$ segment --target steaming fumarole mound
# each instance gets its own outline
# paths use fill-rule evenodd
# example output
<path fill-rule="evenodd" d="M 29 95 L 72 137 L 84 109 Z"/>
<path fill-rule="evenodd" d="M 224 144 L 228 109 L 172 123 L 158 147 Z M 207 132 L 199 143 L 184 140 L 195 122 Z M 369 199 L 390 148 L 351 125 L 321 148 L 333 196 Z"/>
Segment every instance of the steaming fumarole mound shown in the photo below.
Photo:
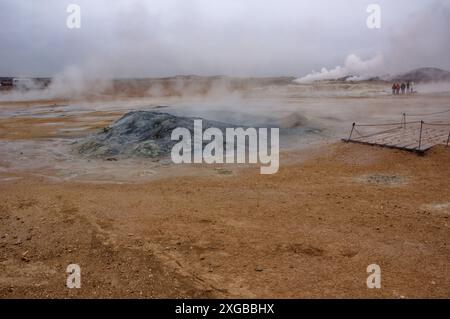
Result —
<path fill-rule="evenodd" d="M 114 156 L 129 157 L 136 156 L 141 157 L 158 158 L 170 154 L 172 147 L 179 141 L 171 141 L 171 132 L 178 127 L 189 129 L 193 137 L 194 125 L 194 120 L 200 118 L 180 117 L 165 113 L 146 111 L 134 111 L 126 114 L 120 119 L 96 134 L 76 143 L 75 149 L 81 154 L 90 157 L 107 157 Z M 214 127 L 220 129 L 224 134 L 227 127 L 231 128 L 236 126 L 219 122 L 203 120 L 203 129 Z"/>

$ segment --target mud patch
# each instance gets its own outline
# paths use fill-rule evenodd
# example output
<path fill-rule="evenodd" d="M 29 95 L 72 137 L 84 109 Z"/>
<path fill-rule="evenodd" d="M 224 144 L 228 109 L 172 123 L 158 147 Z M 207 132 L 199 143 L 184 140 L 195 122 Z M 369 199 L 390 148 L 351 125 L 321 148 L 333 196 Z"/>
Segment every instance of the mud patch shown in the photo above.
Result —
<path fill-rule="evenodd" d="M 319 257 L 324 255 L 325 254 L 325 250 L 321 248 L 312 245 L 301 243 L 294 243 L 286 245 L 282 245 L 278 247 L 279 250 L 291 253 L 305 255 L 313 257 Z"/>
<path fill-rule="evenodd" d="M 219 175 L 224 175 L 226 176 L 233 175 L 233 172 L 230 170 L 218 168 L 214 169 L 214 171 Z"/>
<path fill-rule="evenodd" d="M 421 206 L 421 209 L 428 211 L 432 211 L 432 212 L 441 214 L 450 215 L 450 203 L 433 203 L 429 204 L 425 204 Z"/>
<path fill-rule="evenodd" d="M 373 174 L 375 175 L 365 175 L 357 177 L 356 179 L 358 182 L 382 186 L 387 186 L 396 187 L 405 185 L 407 183 L 407 179 L 405 177 L 397 175 L 396 175 L 395 175 Z"/>

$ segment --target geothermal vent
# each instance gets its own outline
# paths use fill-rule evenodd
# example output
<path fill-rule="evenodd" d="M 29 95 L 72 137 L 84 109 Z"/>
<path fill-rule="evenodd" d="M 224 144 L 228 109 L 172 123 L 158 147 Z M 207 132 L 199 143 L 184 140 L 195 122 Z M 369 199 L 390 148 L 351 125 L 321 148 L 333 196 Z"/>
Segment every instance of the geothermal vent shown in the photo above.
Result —
<path fill-rule="evenodd" d="M 126 114 L 121 118 L 95 135 L 90 136 L 80 141 L 75 144 L 75 150 L 82 155 L 89 157 L 109 157 L 113 156 L 128 157 L 136 157 L 159 158 L 170 154 L 173 145 L 179 141 L 171 141 L 171 134 L 174 129 L 178 127 L 189 129 L 193 137 L 194 125 L 194 120 L 201 118 L 182 117 L 164 113 L 148 111 L 134 111 Z M 236 126 L 220 122 L 205 120 L 203 119 L 203 130 L 212 127 L 219 128 L 225 135 L 225 129 L 228 127 L 232 128 Z"/>

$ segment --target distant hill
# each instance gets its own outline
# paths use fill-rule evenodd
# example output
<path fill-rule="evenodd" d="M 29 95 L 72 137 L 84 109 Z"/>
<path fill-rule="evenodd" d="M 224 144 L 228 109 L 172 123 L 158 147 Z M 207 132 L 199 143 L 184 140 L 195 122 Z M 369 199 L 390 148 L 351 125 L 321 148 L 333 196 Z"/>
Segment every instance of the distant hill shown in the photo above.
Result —
<path fill-rule="evenodd" d="M 437 68 L 419 68 L 409 72 L 392 77 L 390 81 L 396 81 L 401 82 L 405 81 L 422 82 L 433 82 L 450 81 L 450 72 Z"/>

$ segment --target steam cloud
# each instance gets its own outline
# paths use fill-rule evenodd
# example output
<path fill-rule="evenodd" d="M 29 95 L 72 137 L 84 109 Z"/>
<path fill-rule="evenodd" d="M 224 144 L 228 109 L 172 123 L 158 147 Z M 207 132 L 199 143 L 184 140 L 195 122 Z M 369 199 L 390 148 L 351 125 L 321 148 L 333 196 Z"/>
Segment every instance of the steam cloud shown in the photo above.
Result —
<path fill-rule="evenodd" d="M 320 72 L 313 72 L 295 81 L 299 83 L 306 83 L 323 80 L 330 80 L 348 77 L 347 80 L 356 81 L 378 76 L 381 77 L 409 71 L 414 68 L 425 67 L 434 67 L 449 68 L 450 59 L 448 53 L 450 49 L 450 38 L 447 30 L 450 30 L 450 4 L 445 1 L 428 2 L 422 10 L 411 13 L 405 23 L 397 28 L 389 28 L 389 46 L 371 58 L 364 60 L 356 54 L 349 54 L 343 66 L 338 66 L 332 69 L 322 68 Z"/>
<path fill-rule="evenodd" d="M 54 99 L 73 99 L 100 94 L 104 92 L 112 86 L 112 81 L 110 77 L 105 76 L 105 72 L 100 71 L 97 75 L 94 70 L 100 70 L 93 66 L 85 65 L 81 67 L 73 66 L 68 66 L 62 71 L 54 75 L 50 84 L 46 89 L 32 89 L 39 86 L 37 83 L 31 85 L 30 89 L 24 90 L 19 90 L 7 91 L 0 95 L 0 101 L 20 101 L 31 100 Z"/>
<path fill-rule="evenodd" d="M 352 80 L 365 79 L 369 77 L 408 71 L 413 68 L 428 66 L 450 69 L 450 36 L 450 3 L 446 0 L 416 0 L 380 1 L 382 12 L 382 28 L 376 31 L 368 30 L 365 24 L 367 1 L 359 0 L 336 1 L 332 0 L 305 1 L 289 0 L 246 1 L 224 0 L 211 1 L 207 0 L 135 0 L 131 1 L 77 0 L 82 9 L 82 29 L 73 31 L 65 27 L 67 0 L 43 0 L 36 6 L 12 0 L 0 1 L 0 20 L 4 22 L 0 32 L 0 41 L 4 50 L 0 50 L 0 76 L 55 77 L 52 85 L 44 92 L 48 97 L 75 96 L 88 92 L 95 94 L 109 88 L 109 79 L 174 76 L 180 74 L 247 76 L 289 76 L 306 74 L 314 69 L 321 70 L 300 78 L 299 82 L 354 76 Z M 152 87 L 149 93 L 161 91 L 158 87 Z M 334 68 L 343 60 L 343 65 Z"/>
<path fill-rule="evenodd" d="M 295 81 L 299 83 L 308 83 L 321 80 L 332 80 L 347 77 L 347 80 L 352 81 L 364 80 L 379 74 L 380 67 L 384 67 L 384 59 L 382 54 L 377 55 L 371 59 L 367 60 L 363 60 L 355 54 L 351 54 L 346 59 L 344 66 L 337 66 L 336 68 L 329 70 L 322 68 L 321 72 L 313 72 Z"/>

